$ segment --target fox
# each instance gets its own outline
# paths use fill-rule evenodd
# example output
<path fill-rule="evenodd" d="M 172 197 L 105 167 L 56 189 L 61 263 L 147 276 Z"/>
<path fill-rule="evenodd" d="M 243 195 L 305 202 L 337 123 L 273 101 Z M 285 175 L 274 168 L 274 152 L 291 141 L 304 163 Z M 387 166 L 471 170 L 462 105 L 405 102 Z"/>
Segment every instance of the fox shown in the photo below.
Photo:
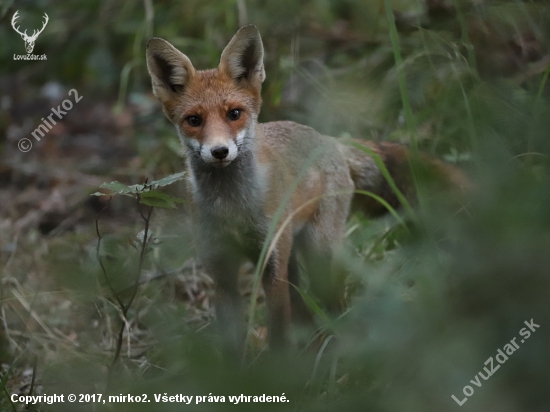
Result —
<path fill-rule="evenodd" d="M 239 268 L 244 261 L 258 262 L 271 223 L 276 222 L 271 252 L 266 258 L 261 280 L 266 300 L 268 345 L 273 349 L 291 346 L 291 324 L 309 322 L 311 315 L 298 290 L 300 269 L 299 258 L 305 268 L 313 294 L 332 312 L 342 309 L 341 282 L 330 272 L 334 254 L 343 245 L 347 221 L 357 190 L 373 192 L 392 206 L 399 206 L 399 201 L 370 152 L 378 155 L 397 184 L 408 195 L 413 184 L 408 162 L 410 150 L 396 143 L 357 140 L 366 150 L 344 144 L 336 138 L 320 134 L 312 128 L 290 121 L 258 122 L 262 103 L 261 88 L 266 76 L 263 62 L 264 50 L 260 33 L 253 24 L 239 29 L 222 52 L 218 68 L 197 71 L 186 55 L 164 39 L 152 38 L 147 42 L 146 59 L 154 96 L 160 101 L 164 114 L 174 126 L 185 150 L 189 182 L 196 213 L 196 243 L 198 257 L 215 282 L 215 316 L 222 333 L 236 349 L 243 345 L 245 335 L 244 314 L 238 286 Z M 363 197 L 357 201 L 365 213 L 380 214 L 385 207 L 372 199 Z M 449 180 L 461 180 L 444 162 L 432 159 L 430 165 Z"/>

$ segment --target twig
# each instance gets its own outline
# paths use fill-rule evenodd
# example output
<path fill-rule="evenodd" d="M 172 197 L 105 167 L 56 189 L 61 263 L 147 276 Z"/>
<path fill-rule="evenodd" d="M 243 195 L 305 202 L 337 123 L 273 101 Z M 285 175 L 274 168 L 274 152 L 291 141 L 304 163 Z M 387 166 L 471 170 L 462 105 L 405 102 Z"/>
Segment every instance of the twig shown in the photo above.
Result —
<path fill-rule="evenodd" d="M 136 278 L 134 284 L 134 289 L 132 295 L 126 309 L 126 312 L 132 304 L 134 300 L 138 290 L 140 277 L 145 255 L 147 245 L 149 241 L 149 235 L 148 237 L 150 220 L 152 214 L 153 208 L 152 206 L 149 206 L 147 217 L 144 216 L 141 210 L 139 202 L 140 198 L 138 194 L 137 199 L 139 212 L 145 223 L 144 236 L 141 247 L 138 269 Z"/>
<path fill-rule="evenodd" d="M 138 206 L 138 210 L 145 223 L 144 236 L 142 241 L 138 266 L 136 277 L 134 282 L 132 294 L 127 304 L 121 304 L 123 322 L 120 327 L 117 339 L 115 355 L 111 364 L 111 368 L 115 366 L 119 359 L 123 341 L 123 336 L 124 330 L 127 325 L 127 314 L 134 301 L 138 291 L 140 282 L 140 276 L 142 269 L 149 238 L 149 226 L 152 213 L 153 207 L 149 205 L 147 216 L 144 215 L 140 207 L 140 197 L 138 194 L 136 198 Z"/>

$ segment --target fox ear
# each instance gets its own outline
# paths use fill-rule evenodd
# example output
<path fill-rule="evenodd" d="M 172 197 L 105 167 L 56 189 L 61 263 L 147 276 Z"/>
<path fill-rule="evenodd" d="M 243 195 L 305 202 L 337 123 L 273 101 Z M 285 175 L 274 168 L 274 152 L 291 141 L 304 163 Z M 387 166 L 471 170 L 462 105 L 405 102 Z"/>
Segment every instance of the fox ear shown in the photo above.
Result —
<path fill-rule="evenodd" d="M 168 42 L 160 38 L 152 38 L 147 42 L 146 58 L 148 70 L 152 78 L 153 94 L 163 102 L 164 102 L 183 92 L 186 85 L 195 74 L 195 70 L 189 58 L 178 50 Z"/>
<path fill-rule="evenodd" d="M 261 37 L 257 28 L 253 25 L 247 25 L 238 30 L 224 50 L 221 56 L 219 69 L 226 72 L 232 78 L 237 81 L 245 79 L 258 88 L 265 79 L 265 74 L 263 62 L 264 51 Z"/>

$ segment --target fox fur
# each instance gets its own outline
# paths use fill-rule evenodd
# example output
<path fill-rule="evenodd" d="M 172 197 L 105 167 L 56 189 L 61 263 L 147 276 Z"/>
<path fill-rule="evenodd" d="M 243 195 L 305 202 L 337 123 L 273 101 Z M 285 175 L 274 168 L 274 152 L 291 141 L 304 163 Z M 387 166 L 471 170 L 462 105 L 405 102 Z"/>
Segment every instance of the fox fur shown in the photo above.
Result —
<path fill-rule="evenodd" d="M 394 206 L 399 204 L 372 157 L 360 150 L 344 145 L 335 138 L 323 135 L 309 127 L 288 121 L 258 123 L 261 104 L 261 85 L 265 78 L 262 41 L 256 26 L 249 25 L 241 28 L 222 52 L 219 67 L 198 72 L 187 57 L 168 42 L 159 38 L 150 39 L 147 46 L 147 66 L 152 79 L 153 92 L 162 104 L 164 113 L 174 125 L 187 152 L 187 164 L 197 217 L 197 242 L 199 257 L 216 282 L 216 316 L 223 333 L 235 347 L 241 346 L 245 335 L 242 306 L 236 276 L 244 259 L 257 262 L 271 222 L 288 190 L 300 174 L 297 185 L 277 222 L 278 238 L 266 264 L 262 279 L 267 308 L 268 341 L 271 347 L 286 347 L 290 340 L 289 330 L 292 320 L 299 322 L 308 319 L 308 311 L 300 296 L 290 284 L 298 285 L 298 254 L 303 258 L 313 291 L 329 308 L 337 310 L 341 304 L 338 281 L 331 276 L 331 257 L 342 243 L 355 189 L 367 190 L 377 194 Z M 408 191 L 413 186 L 408 165 L 408 148 L 389 143 L 360 142 L 380 155 L 401 190 Z M 383 211 L 381 205 L 363 197 L 362 209 L 374 214 Z M 428 161 L 432 166 L 453 180 L 452 171 L 436 160 Z M 309 158 L 312 164 L 306 170 L 302 170 Z"/>

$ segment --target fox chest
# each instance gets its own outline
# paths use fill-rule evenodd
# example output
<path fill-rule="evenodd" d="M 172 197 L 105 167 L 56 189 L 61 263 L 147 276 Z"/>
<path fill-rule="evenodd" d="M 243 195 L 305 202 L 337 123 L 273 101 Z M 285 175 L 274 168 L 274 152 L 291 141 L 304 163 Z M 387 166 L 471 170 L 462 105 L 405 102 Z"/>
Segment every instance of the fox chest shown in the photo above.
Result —
<path fill-rule="evenodd" d="M 263 178 L 260 182 L 257 175 L 252 168 L 233 168 L 231 164 L 226 170 L 207 173 L 199 173 L 191 170 L 189 182 L 194 202 L 201 211 L 222 221 L 228 225 L 239 225 L 258 219 L 262 213 L 262 206 L 265 199 L 265 192 L 266 182 Z"/>
<path fill-rule="evenodd" d="M 252 204 L 244 205 L 240 203 L 236 204 L 222 198 L 218 201 L 211 202 L 206 206 L 200 206 L 199 222 L 201 229 L 203 240 L 210 245 L 209 247 L 214 249 L 223 248 L 229 248 L 235 252 L 239 251 L 247 255 L 254 255 L 261 246 L 266 234 L 267 220 L 257 207 Z"/>
<path fill-rule="evenodd" d="M 266 183 L 265 179 L 258 179 L 263 176 L 255 166 L 238 163 L 235 165 L 231 165 L 223 169 L 203 171 L 199 170 L 191 170 L 190 181 L 194 202 L 199 212 L 201 226 L 208 229 L 209 238 L 214 239 L 221 237 L 229 237 L 240 244 L 255 243 L 267 227 L 267 218 L 264 213 L 265 191 Z"/>

